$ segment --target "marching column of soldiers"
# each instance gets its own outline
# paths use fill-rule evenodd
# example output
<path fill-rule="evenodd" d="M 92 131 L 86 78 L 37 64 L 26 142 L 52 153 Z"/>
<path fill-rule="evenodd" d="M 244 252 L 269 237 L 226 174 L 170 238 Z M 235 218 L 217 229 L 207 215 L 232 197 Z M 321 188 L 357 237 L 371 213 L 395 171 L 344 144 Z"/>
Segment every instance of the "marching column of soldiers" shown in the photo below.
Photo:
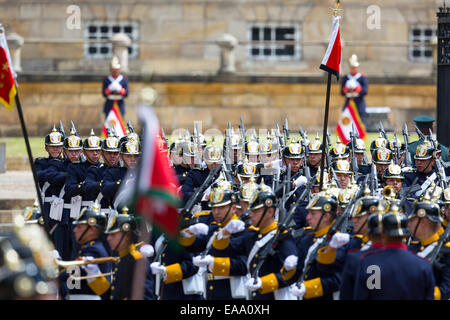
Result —
<path fill-rule="evenodd" d="M 258 136 L 255 130 L 246 135 L 242 121 L 237 132 L 229 124 L 222 146 L 213 139 L 209 144 L 195 127 L 193 135 L 175 137 L 168 149 L 160 143 L 160 152 L 166 153 L 179 181 L 184 207 L 180 208 L 179 250 L 169 245 L 169 236 L 152 234 L 149 243 L 138 242 L 144 220 L 122 205 L 121 192 L 135 178 L 125 177 L 138 165 L 141 145 L 139 137 L 129 123 L 126 136 L 119 139 L 111 129 L 103 140 L 92 134 L 84 140 L 80 139 L 73 123 L 69 135 L 55 128 L 44 139 L 49 158 L 36 159 L 35 166 L 44 201 L 43 213 L 36 205 L 24 211 L 24 225 L 1 239 L 0 254 L 11 257 L 7 250 L 15 250 L 19 262 L 36 264 L 38 272 L 31 274 L 13 267 L 14 263 L 5 259 L 9 277 L 0 278 L 0 298 L 52 298 L 75 300 L 132 299 L 134 290 L 134 269 L 140 261 L 145 264 L 143 300 L 369 300 L 448 300 L 450 296 L 450 247 L 448 222 L 450 218 L 450 188 L 448 184 L 450 165 L 446 162 L 448 150 L 437 142 L 430 129 L 434 119 L 422 116 L 414 119 L 420 140 L 410 144 L 406 124 L 403 133 L 403 142 L 396 137 L 390 140 L 381 125 L 379 137 L 369 143 L 369 159 L 365 142 L 353 134 L 347 145 L 339 141 L 333 146 L 328 136 L 325 146 L 318 135 L 311 141 L 300 127 L 300 138 L 290 137 L 286 119 L 282 135 L 278 128 L 270 130 L 266 136 Z M 43 225 L 43 216 L 48 220 L 50 240 L 39 240 L 52 257 L 44 261 L 37 258 L 30 243 L 24 240 L 24 229 Z M 47 270 L 57 269 L 56 276 Z"/>

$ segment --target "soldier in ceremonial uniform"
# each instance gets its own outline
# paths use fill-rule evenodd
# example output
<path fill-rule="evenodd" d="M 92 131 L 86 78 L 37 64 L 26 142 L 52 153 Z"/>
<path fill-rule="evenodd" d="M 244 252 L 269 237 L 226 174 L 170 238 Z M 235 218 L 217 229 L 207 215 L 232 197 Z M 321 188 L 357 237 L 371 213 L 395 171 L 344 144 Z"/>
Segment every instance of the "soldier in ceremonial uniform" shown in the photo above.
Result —
<path fill-rule="evenodd" d="M 395 192 L 395 197 L 399 198 L 403 185 L 404 175 L 399 165 L 392 163 L 385 169 L 385 170 L 383 174 L 383 182 L 385 186 L 390 186 L 392 187 L 394 192 Z"/>
<path fill-rule="evenodd" d="M 433 268 L 436 285 L 434 289 L 434 300 L 446 300 L 450 299 L 450 243 L 444 239 L 440 239 L 442 234 L 442 225 L 443 220 L 441 214 L 439 205 L 430 197 L 429 190 L 426 194 L 423 201 L 416 201 L 413 206 L 411 211 L 408 217 L 409 221 L 409 229 L 415 240 L 411 241 L 408 249 L 414 252 L 419 256 L 425 259 L 430 260 L 434 254 L 440 241 L 444 242 L 437 259 L 433 263 Z"/>
<path fill-rule="evenodd" d="M 54 125 L 52 132 L 48 134 L 45 138 L 45 149 L 49 155 L 47 158 L 37 158 L 34 162 L 34 166 L 41 191 L 43 202 L 44 200 L 44 207 L 43 209 L 46 215 L 46 218 L 48 218 L 50 207 L 49 201 L 45 202 L 46 197 L 48 201 L 52 195 L 49 181 L 47 175 L 49 171 L 48 169 L 52 160 L 62 161 L 61 154 L 63 150 L 64 142 L 64 135 L 56 130 Z"/>
<path fill-rule="evenodd" d="M 381 183 L 383 176 L 383 175 L 385 171 L 391 163 L 392 161 L 392 153 L 389 149 L 385 148 L 377 148 L 373 151 L 372 156 L 372 161 L 375 165 L 377 173 L 377 178 L 379 183 Z"/>
<path fill-rule="evenodd" d="M 120 145 L 120 156 L 124 166 L 122 167 L 110 167 L 105 170 L 101 187 L 101 193 L 109 205 L 117 210 L 120 203 L 120 199 L 116 199 L 117 193 L 122 185 L 122 183 L 126 183 L 131 184 L 135 176 L 131 171 L 128 181 L 125 181 L 126 174 L 128 170 L 133 170 L 137 167 L 140 157 L 141 150 L 140 149 L 140 143 L 135 140 L 127 140 Z"/>
<path fill-rule="evenodd" d="M 423 134 L 426 137 L 430 135 L 430 129 L 433 133 L 433 124 L 435 120 L 433 117 L 426 115 L 421 115 L 414 118 L 413 120 L 418 128 Z M 412 142 L 408 145 L 408 149 L 411 154 L 412 155 L 416 154 L 416 150 L 418 146 L 424 143 L 424 141 L 421 137 L 419 140 Z M 444 162 L 448 162 L 448 148 L 440 143 L 439 145 L 442 151 L 441 157 Z"/>
<path fill-rule="evenodd" d="M 370 173 L 370 163 L 368 163 L 365 153 L 366 153 L 366 149 L 365 144 L 363 140 L 358 138 L 354 147 L 354 155 L 357 160 L 358 170 L 359 175 L 364 175 Z M 349 149 L 350 151 L 351 146 L 351 142 L 347 142 L 347 149 Z M 350 154 L 350 160 L 349 158 L 350 164 L 352 160 Z"/>
<path fill-rule="evenodd" d="M 111 283 L 111 291 L 110 300 L 128 300 L 132 297 L 133 283 L 133 277 L 136 276 L 135 271 L 135 266 L 138 260 L 145 259 L 145 265 L 144 288 L 143 300 L 155 300 L 154 283 L 154 279 L 150 271 L 148 259 L 154 255 L 154 248 L 149 244 L 136 243 L 140 232 L 138 230 L 141 222 L 139 218 L 127 213 L 128 209 L 124 207 L 121 214 L 110 214 L 106 231 L 108 243 L 112 249 L 120 258 L 119 264 L 113 265 L 113 273 Z"/>
<path fill-rule="evenodd" d="M 296 240 L 299 256 L 298 270 L 304 270 L 309 264 L 309 269 L 304 273 L 303 278 L 299 278 L 299 283 L 290 287 L 291 293 L 301 299 L 310 299 L 331 300 L 339 288 L 340 282 L 340 273 L 344 262 L 345 252 L 342 248 L 349 240 L 349 235 L 344 233 L 336 233 L 333 235 L 329 245 L 321 248 L 317 252 L 317 257 L 311 255 L 324 240 L 333 224 L 337 216 L 337 201 L 331 194 L 327 188 L 326 190 L 314 195 L 306 208 L 308 212 L 306 219 L 310 228 L 306 229 L 304 236 Z"/>
<path fill-rule="evenodd" d="M 431 264 L 424 259 L 407 250 L 406 246 L 403 242 L 405 237 L 408 236 L 408 218 L 403 214 L 398 212 L 396 207 L 392 206 L 390 212 L 383 215 L 382 222 L 382 237 L 384 245 L 383 249 L 371 251 L 361 256 L 356 277 L 354 295 L 354 299 L 359 300 L 430 300 L 434 299 L 435 281 Z M 377 281 L 370 280 L 369 277 L 374 278 L 374 272 L 376 272 Z"/>
<path fill-rule="evenodd" d="M 251 137 L 249 141 L 245 143 L 244 148 L 244 153 L 249 162 L 254 163 L 259 163 L 259 157 L 260 145 L 258 141 L 253 137 Z"/>
<path fill-rule="evenodd" d="M 346 160 L 339 160 L 332 163 L 332 167 L 334 171 L 336 174 L 337 179 L 339 180 L 340 188 L 345 189 L 350 183 L 352 179 L 352 175 L 353 173 L 350 168 L 350 163 Z"/>
<path fill-rule="evenodd" d="M 213 300 L 246 299 L 246 292 L 244 285 L 247 271 L 246 266 L 246 256 L 242 255 L 233 255 L 229 248 L 223 249 L 219 244 L 222 239 L 226 237 L 230 237 L 230 233 L 235 238 L 241 236 L 245 230 L 245 224 L 236 214 L 236 195 L 231 189 L 230 183 L 222 183 L 212 187 L 209 202 L 214 220 L 209 227 L 208 234 L 203 239 L 202 250 L 201 254 L 193 257 L 193 264 L 201 268 L 205 268 L 205 272 L 207 277 L 206 290 L 206 300 Z"/>
<path fill-rule="evenodd" d="M 128 95 L 129 91 L 128 86 L 128 80 L 126 76 L 120 74 L 120 70 L 121 66 L 117 57 L 113 57 L 110 63 L 110 67 L 111 73 L 108 77 L 104 78 L 102 86 L 102 94 L 106 99 L 103 111 L 106 117 L 112 108 L 115 102 L 117 102 L 120 111 L 123 117 L 125 112 L 125 105 L 124 100 Z"/>
<path fill-rule="evenodd" d="M 73 222 L 74 228 L 73 230 L 76 240 L 80 245 L 77 255 L 79 259 L 88 261 L 97 258 L 105 258 L 109 256 L 108 252 L 100 239 L 100 235 L 105 231 L 107 223 L 107 218 L 105 213 L 102 212 L 96 203 L 93 208 L 84 207 L 80 213 L 79 218 Z M 86 279 L 80 280 L 80 285 L 69 290 L 69 300 L 104 300 L 109 298 L 109 292 L 111 280 L 112 262 L 106 262 L 101 264 L 89 264 L 81 266 L 80 271 L 75 274 Z M 67 283 L 67 274 L 62 277 L 63 279 L 62 283 Z"/>
<path fill-rule="evenodd" d="M 436 155 L 435 150 L 429 142 L 425 142 L 417 147 L 414 157 L 415 161 L 415 170 L 409 172 L 405 172 L 405 186 L 410 186 L 416 177 L 418 177 L 417 184 L 421 185 L 434 173 L 438 174 L 438 173 L 435 167 Z"/>
<path fill-rule="evenodd" d="M 52 132 L 45 136 L 45 149 L 49 156 L 46 158 L 36 158 L 34 162 L 34 166 L 38 180 L 38 181 L 43 193 L 43 195 L 48 187 L 44 187 L 46 180 L 46 169 L 48 168 L 48 164 L 49 160 L 54 159 L 60 159 L 63 150 L 64 138 L 65 138 L 62 133 L 56 130 L 54 125 Z"/>
<path fill-rule="evenodd" d="M 378 148 L 388 148 L 389 144 L 389 141 L 383 137 L 382 133 L 380 132 L 378 137 L 371 142 L 370 147 L 370 153 L 373 154 L 374 150 Z"/>
<path fill-rule="evenodd" d="M 331 160 L 332 162 L 340 160 L 343 160 L 350 161 L 350 157 L 349 148 L 340 141 L 339 137 L 338 136 L 337 142 L 329 151 L 329 155 L 331 156 Z"/>
<path fill-rule="evenodd" d="M 307 161 L 310 171 L 310 175 L 313 176 L 315 175 L 320 167 L 321 163 L 322 155 L 322 144 L 320 140 L 320 137 L 317 135 L 314 141 L 310 141 L 310 142 L 307 147 L 308 148 L 307 155 L 308 153 Z"/>
<path fill-rule="evenodd" d="M 258 184 L 256 183 L 254 178 L 251 178 L 249 182 L 241 185 L 238 197 L 238 202 L 236 205 L 236 214 L 240 217 L 247 211 L 254 192 L 258 189 Z"/>
<path fill-rule="evenodd" d="M 204 159 L 206 164 L 206 168 L 195 168 L 190 171 L 182 188 L 183 196 L 185 203 L 186 203 L 195 191 L 196 188 L 200 187 L 209 174 L 214 168 L 222 165 L 223 157 L 223 148 L 214 144 L 211 144 L 205 148 L 204 155 Z M 205 192 L 204 200 L 202 205 L 205 210 L 208 209 L 207 206 L 206 199 L 208 198 L 208 194 Z M 217 177 L 214 177 L 213 180 L 214 181 Z"/>
<path fill-rule="evenodd" d="M 369 239 L 364 246 L 360 247 L 357 246 L 351 250 L 352 245 L 350 245 L 356 241 L 349 241 L 349 249 L 346 254 L 345 263 L 342 272 L 342 278 L 339 293 L 339 300 L 354 300 L 354 293 L 355 277 L 358 269 L 361 256 L 367 253 L 384 247 L 381 237 L 383 210 L 370 214 L 367 219 L 367 238 Z"/>
<path fill-rule="evenodd" d="M 104 198 L 101 189 L 105 171 L 110 168 L 120 167 L 119 154 L 120 150 L 119 139 L 110 132 L 107 138 L 101 142 L 101 146 L 103 162 L 103 166 L 91 166 L 88 170 L 83 187 L 85 192 L 83 199 L 86 202 L 93 201 L 99 201 L 102 211 L 109 214 L 109 208 L 112 204 Z"/>
<path fill-rule="evenodd" d="M 48 217 L 51 237 L 56 249 L 59 253 L 63 260 L 71 260 L 74 258 L 75 246 L 72 230 L 72 223 L 73 219 L 70 218 L 70 210 L 63 210 L 70 205 L 70 199 L 66 194 L 65 186 L 68 173 L 68 167 L 73 163 L 79 163 L 82 151 L 82 139 L 77 135 L 74 126 L 71 130 L 70 135 L 65 138 L 63 150 L 65 156 L 65 160 L 53 159 L 49 162 L 49 166 L 47 174 L 47 178 L 50 185 L 48 189 L 48 195 L 44 199 L 45 203 L 44 207 L 49 206 Z M 43 214 L 47 214 L 45 210 Z"/>
<path fill-rule="evenodd" d="M 360 65 L 358 61 L 358 57 L 354 54 L 349 59 L 350 72 L 342 78 L 341 87 L 341 95 L 346 97 L 344 107 L 348 105 L 350 99 L 353 99 L 357 107 L 360 118 L 363 123 L 365 118 L 366 108 L 366 104 L 364 98 L 368 92 L 368 80 L 367 75 L 360 73 Z"/>

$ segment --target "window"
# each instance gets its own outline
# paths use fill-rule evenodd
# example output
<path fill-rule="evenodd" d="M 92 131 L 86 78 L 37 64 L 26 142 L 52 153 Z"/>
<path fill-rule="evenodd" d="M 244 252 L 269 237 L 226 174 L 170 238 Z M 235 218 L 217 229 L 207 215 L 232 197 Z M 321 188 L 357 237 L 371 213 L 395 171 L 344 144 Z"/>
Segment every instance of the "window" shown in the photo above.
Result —
<path fill-rule="evenodd" d="M 419 43 L 429 43 L 436 35 L 436 28 L 429 26 L 415 26 L 410 29 L 410 33 L 409 38 L 410 42 Z M 409 60 L 417 62 L 432 62 L 433 57 L 432 56 L 432 46 L 424 45 L 414 45 L 409 47 Z"/>
<path fill-rule="evenodd" d="M 131 46 L 128 49 L 130 59 L 138 58 L 138 52 L 139 46 L 138 42 L 139 36 L 139 26 L 137 22 L 122 21 L 121 22 L 94 21 L 86 24 L 85 33 L 85 39 L 91 40 L 84 42 L 84 55 L 86 58 L 101 59 L 110 59 L 113 55 L 113 51 L 112 44 L 108 41 L 96 42 L 92 40 L 109 40 L 114 34 L 121 33 L 125 33 L 131 38 L 132 42 Z"/>
<path fill-rule="evenodd" d="M 261 23 L 259 24 L 253 24 L 249 26 L 248 35 L 248 40 L 251 42 L 248 46 L 248 55 L 250 59 L 261 60 L 274 60 L 278 61 L 289 60 L 301 60 L 301 47 L 300 42 L 301 38 L 300 25 L 296 24 L 273 24 Z M 283 43 L 283 41 L 288 41 L 288 43 Z M 256 42 L 263 41 L 260 43 Z"/>

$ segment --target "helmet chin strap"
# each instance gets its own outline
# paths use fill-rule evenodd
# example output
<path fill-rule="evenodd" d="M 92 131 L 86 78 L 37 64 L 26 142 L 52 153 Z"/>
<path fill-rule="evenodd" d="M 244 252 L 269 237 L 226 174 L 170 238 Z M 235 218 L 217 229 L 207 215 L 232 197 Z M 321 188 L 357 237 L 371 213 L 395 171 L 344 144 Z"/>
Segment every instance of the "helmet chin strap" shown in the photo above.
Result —
<path fill-rule="evenodd" d="M 113 251 L 118 252 L 117 250 L 122 242 L 126 235 L 126 233 L 124 232 L 122 232 L 122 236 L 121 236 L 120 240 L 116 246 L 113 250 Z"/>
<path fill-rule="evenodd" d="M 322 213 L 318 222 L 316 226 L 313 231 L 315 232 L 318 231 L 318 228 L 321 223 L 322 220 L 325 214 L 325 211 L 324 213 L 322 209 Z"/>
<path fill-rule="evenodd" d="M 228 209 L 225 216 L 224 217 L 220 223 L 222 225 L 226 220 L 227 222 L 227 218 L 231 210 L 232 204 L 231 204 Z"/>
<path fill-rule="evenodd" d="M 361 225 L 359 229 L 355 231 L 355 234 L 360 234 L 361 231 L 366 224 L 367 224 L 368 220 L 367 218 L 364 223 Z"/>
<path fill-rule="evenodd" d="M 258 228 L 262 220 L 266 214 L 268 207 L 264 206 L 265 209 L 264 210 L 262 215 L 261 216 L 261 217 L 255 227 Z"/>
<path fill-rule="evenodd" d="M 414 237 L 416 237 L 416 233 L 418 229 L 418 227 L 422 220 L 423 219 L 419 217 L 419 221 L 417 223 L 415 229 L 414 227 L 414 231 L 412 235 Z"/>
<path fill-rule="evenodd" d="M 77 240 L 76 238 L 77 242 L 82 243 L 80 242 L 82 238 L 83 238 L 90 228 L 89 224 L 88 226 L 87 224 L 87 228 L 86 228 L 78 239 Z"/>

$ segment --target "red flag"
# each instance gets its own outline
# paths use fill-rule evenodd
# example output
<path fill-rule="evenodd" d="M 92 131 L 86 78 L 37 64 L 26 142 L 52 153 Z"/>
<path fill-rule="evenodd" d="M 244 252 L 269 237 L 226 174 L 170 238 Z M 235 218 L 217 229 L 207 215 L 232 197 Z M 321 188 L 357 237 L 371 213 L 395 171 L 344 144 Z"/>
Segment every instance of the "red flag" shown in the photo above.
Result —
<path fill-rule="evenodd" d="M 0 104 L 12 111 L 14 106 L 14 100 L 17 93 L 14 78 L 14 72 L 12 69 L 10 61 L 9 50 L 7 44 L 3 27 L 1 27 L 0 30 Z"/>
<path fill-rule="evenodd" d="M 112 129 L 113 125 L 116 133 L 119 138 L 126 135 L 125 132 L 125 128 L 120 111 L 117 102 L 115 100 L 112 108 L 108 114 L 105 120 L 104 126 L 102 132 L 103 137 L 107 139 L 107 127 Z"/>
<path fill-rule="evenodd" d="M 326 71 L 335 75 L 339 79 L 340 64 L 341 56 L 341 52 L 340 29 L 339 22 L 340 16 L 333 16 L 332 28 L 332 32 L 327 50 L 321 64 L 320 69 Z"/>
<path fill-rule="evenodd" d="M 139 179 L 137 184 L 135 208 L 136 212 L 146 217 L 155 224 L 155 226 L 168 235 L 174 238 L 177 236 L 179 227 L 179 217 L 177 209 L 182 203 L 179 191 L 179 183 L 174 170 L 170 165 L 166 154 L 160 151 L 160 129 L 158 121 L 152 110 L 146 107 L 144 107 L 139 110 L 139 117 L 143 120 L 144 124 L 143 150 L 141 160 L 140 158 Z"/>
<path fill-rule="evenodd" d="M 366 135 L 365 127 L 363 123 L 360 118 L 356 105 L 353 99 L 349 99 L 348 103 L 342 111 L 341 116 L 336 128 L 337 133 L 341 140 L 345 144 L 350 141 L 350 134 L 352 130 L 352 126 L 354 126 L 356 130 L 355 134 L 357 134 L 360 139 L 364 139 Z"/>

